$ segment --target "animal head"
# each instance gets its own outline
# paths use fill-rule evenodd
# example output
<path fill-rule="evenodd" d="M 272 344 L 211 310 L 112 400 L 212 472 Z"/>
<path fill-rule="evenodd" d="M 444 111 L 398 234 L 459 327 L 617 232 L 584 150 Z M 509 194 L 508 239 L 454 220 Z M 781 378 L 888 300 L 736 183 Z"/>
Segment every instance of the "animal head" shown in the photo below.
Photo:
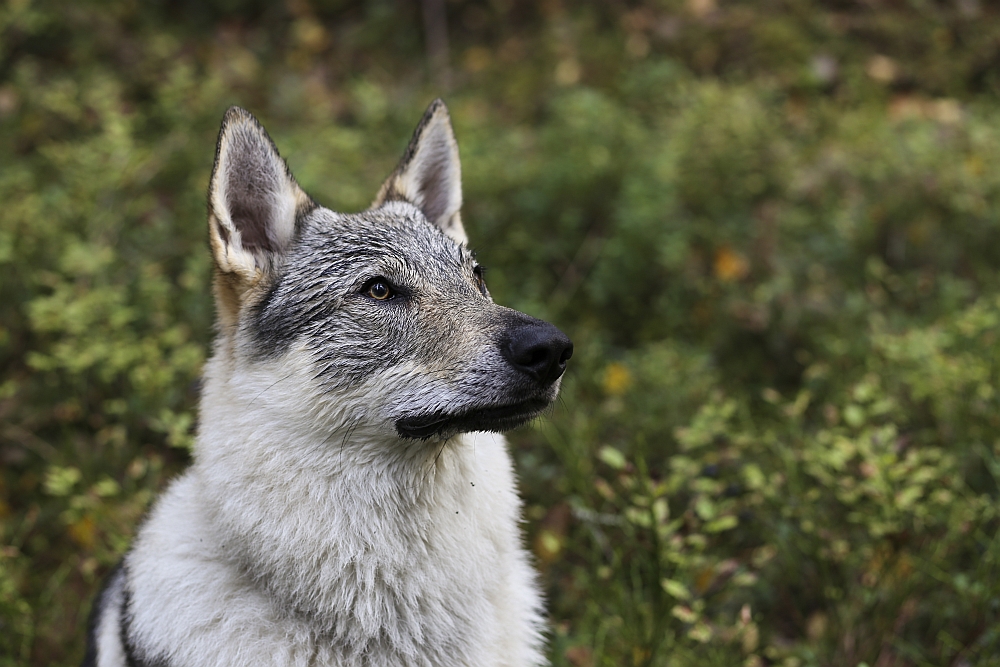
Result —
<path fill-rule="evenodd" d="M 293 376 L 297 402 L 322 407 L 334 427 L 349 422 L 405 439 L 446 438 L 465 431 L 506 431 L 534 417 L 554 399 L 573 344 L 554 326 L 493 302 L 459 216 L 462 199 L 459 151 L 445 104 L 437 99 L 426 111 L 398 166 L 382 186 L 372 206 L 364 212 L 343 215 L 320 206 L 299 187 L 263 127 L 247 111 L 233 106 L 223 120 L 209 192 L 209 236 L 216 269 L 215 286 L 219 334 L 215 355 L 223 377 L 208 380 L 235 384 L 235 374 L 276 383 L 261 402 L 292 392 L 281 380 Z"/>

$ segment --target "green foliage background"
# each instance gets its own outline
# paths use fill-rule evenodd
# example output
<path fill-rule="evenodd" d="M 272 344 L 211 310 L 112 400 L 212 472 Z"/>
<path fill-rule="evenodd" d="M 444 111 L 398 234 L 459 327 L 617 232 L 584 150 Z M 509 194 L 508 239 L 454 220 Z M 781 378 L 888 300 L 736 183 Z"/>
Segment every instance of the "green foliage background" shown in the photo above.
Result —
<path fill-rule="evenodd" d="M 552 618 L 551 659 L 555 665 L 962 666 L 1000 664 L 1000 393 L 1000 279 L 1000 13 L 990 3 L 971 0 L 670 0 L 596 3 L 447 0 L 450 80 L 428 69 L 420 3 L 408 0 L 210 0 L 181 2 L 6 0 L 0 17 L 0 665 L 68 665 L 80 661 L 86 612 L 101 578 L 122 554 L 155 493 L 185 464 L 194 428 L 198 378 L 212 324 L 204 198 L 218 124 L 227 105 L 241 103 L 261 117 L 306 190 L 331 209 L 364 209 L 395 162 L 428 100 L 446 96 L 462 148 L 467 224 L 497 300 L 559 323 L 575 339 L 577 352 L 560 403 L 547 418 L 511 437 L 527 504 L 527 540 L 538 558 Z"/>

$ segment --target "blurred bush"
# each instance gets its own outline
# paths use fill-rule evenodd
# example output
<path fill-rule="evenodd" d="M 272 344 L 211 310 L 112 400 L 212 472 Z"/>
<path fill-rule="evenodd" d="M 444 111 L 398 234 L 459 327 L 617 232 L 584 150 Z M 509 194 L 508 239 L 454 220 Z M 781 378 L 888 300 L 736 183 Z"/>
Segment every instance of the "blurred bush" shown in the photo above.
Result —
<path fill-rule="evenodd" d="M 527 503 L 528 539 L 543 573 L 552 619 L 551 658 L 556 665 L 1000 665 L 998 326 L 1000 322 L 1000 112 L 1000 15 L 989 3 L 785 0 L 581 4 L 453 1 L 447 3 L 452 88 L 447 95 L 463 152 L 467 224 L 497 300 L 555 321 L 575 338 L 578 350 L 560 402 L 548 418 L 511 437 Z M 290 0 L 283 5 L 237 0 L 169 3 L 9 1 L 0 14 L 0 665 L 78 663 L 88 603 L 159 488 L 184 465 L 194 431 L 198 376 L 210 342 L 212 317 L 203 202 L 220 117 L 229 104 L 240 103 L 260 115 L 304 187 L 332 209 L 363 209 L 400 153 L 422 109 L 449 77 L 426 71 L 420 3 L 399 1 Z"/>

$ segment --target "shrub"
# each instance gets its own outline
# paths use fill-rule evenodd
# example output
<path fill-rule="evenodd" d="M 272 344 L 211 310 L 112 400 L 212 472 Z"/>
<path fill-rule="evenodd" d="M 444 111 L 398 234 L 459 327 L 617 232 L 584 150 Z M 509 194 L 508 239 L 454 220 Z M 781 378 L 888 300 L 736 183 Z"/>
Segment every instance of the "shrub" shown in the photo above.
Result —
<path fill-rule="evenodd" d="M 995 75 L 996 9 L 985 3 L 664 2 L 656 4 L 476 3 L 448 2 L 453 90 L 447 95 L 463 154 L 467 224 L 497 300 L 553 320 L 573 336 L 577 350 L 559 403 L 547 418 L 511 436 L 526 499 L 527 538 L 544 576 L 552 619 L 551 659 L 556 665 L 990 665 L 1000 649 L 997 357 L 1000 174 Z M 210 261 L 204 243 L 204 196 L 219 119 L 227 105 L 240 102 L 261 116 L 304 187 L 332 209 L 365 208 L 430 98 L 417 3 L 339 2 L 60 3 L 15 0 L 0 8 L 0 643 L 0 664 L 72 664 L 80 658 L 85 615 L 101 578 L 122 554 L 151 499 L 185 463 L 196 426 L 197 380 L 211 337 Z"/>

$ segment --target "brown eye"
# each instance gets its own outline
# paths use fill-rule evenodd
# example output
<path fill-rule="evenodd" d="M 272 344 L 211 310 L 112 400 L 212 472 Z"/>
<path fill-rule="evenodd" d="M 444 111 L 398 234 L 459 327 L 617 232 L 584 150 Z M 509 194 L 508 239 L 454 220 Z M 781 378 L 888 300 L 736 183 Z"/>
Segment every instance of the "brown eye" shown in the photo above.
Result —
<path fill-rule="evenodd" d="M 371 284 L 367 291 L 367 295 L 374 299 L 382 301 L 389 299 L 393 294 L 391 289 L 385 282 L 377 281 Z"/>

